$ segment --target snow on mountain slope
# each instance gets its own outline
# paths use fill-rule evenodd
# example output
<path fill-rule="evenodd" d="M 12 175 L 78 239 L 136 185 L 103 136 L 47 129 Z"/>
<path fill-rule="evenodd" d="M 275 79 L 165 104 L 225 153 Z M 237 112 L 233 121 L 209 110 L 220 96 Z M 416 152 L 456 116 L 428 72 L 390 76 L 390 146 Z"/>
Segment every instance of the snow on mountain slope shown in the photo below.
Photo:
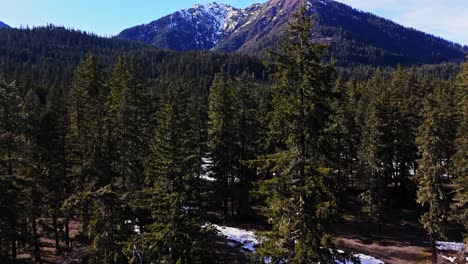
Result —
<path fill-rule="evenodd" d="M 255 14 L 252 9 L 255 9 L 255 5 L 246 9 L 238 9 L 225 4 L 212 3 L 208 4 L 197 4 L 187 9 L 181 10 L 145 25 L 138 26 L 125 30 L 119 34 L 118 38 L 130 39 L 140 41 L 165 48 L 177 50 L 208 50 L 214 48 L 217 43 L 231 34 L 247 21 L 252 19 Z"/>
<path fill-rule="evenodd" d="M 404 27 L 386 19 L 358 10 L 339 2 L 331 0 L 271 0 L 261 4 L 255 4 L 243 9 L 238 9 L 226 4 L 220 4 L 214 3 L 194 6 L 171 14 L 144 25 L 133 27 L 122 31 L 116 38 L 139 41 L 162 48 L 180 51 L 195 50 L 212 50 L 220 52 L 239 52 L 258 56 L 264 54 L 265 49 L 276 49 L 279 37 L 300 7 L 306 4 L 310 15 L 315 17 L 314 37 L 318 41 L 331 43 L 331 50 L 328 56 L 336 60 L 340 65 L 359 64 L 386 66 L 424 64 L 436 64 L 444 62 L 458 62 L 464 60 L 466 51 L 458 44 L 409 28 Z"/>

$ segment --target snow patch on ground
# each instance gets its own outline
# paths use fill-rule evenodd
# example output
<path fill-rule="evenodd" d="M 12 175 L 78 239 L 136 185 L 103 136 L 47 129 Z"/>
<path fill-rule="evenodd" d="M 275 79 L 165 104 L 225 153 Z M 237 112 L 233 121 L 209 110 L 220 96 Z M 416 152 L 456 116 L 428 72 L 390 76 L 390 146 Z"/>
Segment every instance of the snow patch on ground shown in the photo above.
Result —
<path fill-rule="evenodd" d="M 465 252 L 468 252 L 467 248 L 466 250 L 464 244 L 465 243 L 457 242 L 448 242 L 436 241 L 436 246 L 438 250 L 444 251 L 448 251 L 461 252 L 465 250 Z"/>
<path fill-rule="evenodd" d="M 232 227 L 221 226 L 217 225 L 212 225 L 218 232 L 224 236 L 229 240 L 234 241 L 242 245 L 242 248 L 251 252 L 255 252 L 255 246 L 259 244 L 259 242 L 256 237 L 254 233 L 254 232 L 242 229 L 240 229 Z"/>
<path fill-rule="evenodd" d="M 455 263 L 456 257 L 449 257 L 442 255 L 441 257 L 447 260 L 451 263 Z"/>
<path fill-rule="evenodd" d="M 371 256 L 366 255 L 362 254 L 355 254 L 354 256 L 358 258 L 359 259 L 361 264 L 383 264 L 385 263 Z M 345 264 L 351 264 L 354 262 L 350 261 L 346 261 Z M 339 262 L 336 263 L 339 264 Z"/>
<path fill-rule="evenodd" d="M 371 256 L 366 255 L 362 254 L 353 254 L 353 256 L 359 260 L 361 264 L 383 264 L 385 263 Z M 336 260 L 336 264 L 352 264 L 354 263 L 350 260 L 346 260 L 345 262 L 337 261 Z M 345 253 L 343 250 L 338 250 L 338 253 L 342 254 Z"/>
<path fill-rule="evenodd" d="M 251 252 L 255 252 L 255 248 L 259 243 L 259 241 L 255 235 L 254 232 L 242 229 L 231 227 L 222 226 L 216 225 L 211 225 L 221 234 L 227 238 L 228 240 L 233 241 L 240 244 L 244 250 Z M 366 255 L 362 254 L 355 254 L 354 256 L 360 260 L 361 264 L 383 264 L 385 263 L 371 256 Z M 344 262 L 336 262 L 336 264 L 352 264 L 352 261 L 346 261 Z M 228 244 L 235 247 L 235 243 L 228 242 Z M 265 264 L 270 262 L 268 258 L 265 258 Z M 338 252 L 344 253 L 344 251 L 340 251 Z"/>

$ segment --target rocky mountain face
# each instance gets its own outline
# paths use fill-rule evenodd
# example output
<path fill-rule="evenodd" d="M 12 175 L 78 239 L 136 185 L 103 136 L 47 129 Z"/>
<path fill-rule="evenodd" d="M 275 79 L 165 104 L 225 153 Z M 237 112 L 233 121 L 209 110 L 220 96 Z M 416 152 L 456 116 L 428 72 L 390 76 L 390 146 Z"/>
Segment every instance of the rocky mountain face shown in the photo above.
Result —
<path fill-rule="evenodd" d="M 354 9 L 347 5 L 331 0 L 271 0 L 263 4 L 255 4 L 244 9 L 238 9 L 228 5 L 215 3 L 204 5 L 195 5 L 188 9 L 179 11 L 149 23 L 124 30 L 116 38 L 139 41 L 162 48 L 181 51 L 190 50 L 211 50 L 223 52 L 241 52 L 260 56 L 266 48 L 274 49 L 277 43 L 278 37 L 292 19 L 292 14 L 298 10 L 302 5 L 306 4 L 311 16 L 315 17 L 316 25 L 316 36 L 317 40 L 331 43 L 332 48 L 328 56 L 342 64 L 392 65 L 401 64 L 431 64 L 464 60 L 466 50 L 459 45 L 416 30 L 404 27 L 386 19 Z"/>

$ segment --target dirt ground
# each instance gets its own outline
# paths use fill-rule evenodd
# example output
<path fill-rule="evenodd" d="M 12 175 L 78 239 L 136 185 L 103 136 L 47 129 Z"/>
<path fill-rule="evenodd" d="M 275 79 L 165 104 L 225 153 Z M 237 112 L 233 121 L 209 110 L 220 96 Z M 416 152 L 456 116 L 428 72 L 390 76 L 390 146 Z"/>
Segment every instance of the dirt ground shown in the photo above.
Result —
<path fill-rule="evenodd" d="M 349 197 L 345 202 L 346 206 L 343 212 L 343 220 L 334 225 L 334 230 L 337 235 L 336 243 L 338 249 L 345 249 L 357 253 L 361 253 L 372 256 L 388 264 L 412 264 L 429 263 L 431 257 L 425 233 L 418 221 L 419 216 L 410 204 L 405 210 L 398 209 L 387 213 L 386 221 L 380 232 L 375 224 L 369 225 L 366 219 L 361 212 L 359 202 L 354 198 Z M 79 222 L 74 221 L 69 224 L 72 241 L 72 250 L 59 255 L 55 255 L 54 242 L 51 238 L 41 240 L 41 247 L 44 263 L 79 263 L 85 249 L 73 239 L 80 231 L 81 227 Z M 210 236 L 211 249 L 215 254 L 217 263 L 248 263 L 248 255 L 238 247 L 233 247 L 231 243 L 222 237 L 215 235 Z M 263 231 L 269 228 L 264 217 L 261 216 L 261 211 L 257 209 L 254 216 L 244 219 L 237 219 L 223 220 L 221 211 L 212 211 L 208 216 L 208 221 L 219 224 L 257 231 Z M 447 231 L 449 241 L 461 241 L 461 233 L 459 228 L 455 227 Z M 455 263 L 461 264 L 468 263 L 463 256 L 459 253 L 442 252 L 446 256 L 458 257 Z M 19 258 L 30 258 L 26 248 Z M 439 264 L 452 263 L 439 256 Z"/>
<path fill-rule="evenodd" d="M 372 256 L 388 264 L 403 264 L 430 263 L 431 254 L 426 233 L 419 222 L 419 215 L 415 209 L 416 205 L 407 204 L 405 209 L 396 209 L 387 213 L 386 220 L 382 227 L 381 232 L 378 231 L 378 226 L 374 224 L 369 225 L 365 216 L 361 213 L 361 209 L 358 202 L 355 198 L 348 198 L 343 220 L 334 227 L 337 234 L 337 246 L 357 253 L 361 253 Z M 459 258 L 455 262 L 461 264 L 466 262 L 463 255 L 455 252 L 439 252 L 439 263 L 451 263 L 440 255 L 455 257 Z M 446 231 L 450 241 L 462 241 L 460 228 L 455 227 Z"/>

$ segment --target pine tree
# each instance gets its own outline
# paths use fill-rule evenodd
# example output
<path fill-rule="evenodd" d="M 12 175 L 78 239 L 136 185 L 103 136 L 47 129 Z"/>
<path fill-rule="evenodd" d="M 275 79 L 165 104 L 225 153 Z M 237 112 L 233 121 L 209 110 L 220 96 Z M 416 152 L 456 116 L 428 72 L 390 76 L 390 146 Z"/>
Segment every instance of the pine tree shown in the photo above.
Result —
<path fill-rule="evenodd" d="M 252 187 L 252 183 L 256 176 L 256 170 L 250 167 L 247 162 L 255 159 L 255 158 L 259 153 L 259 134 L 260 126 L 256 115 L 258 107 L 253 92 L 258 88 L 255 84 L 253 78 L 245 73 L 235 83 L 237 108 L 236 111 L 236 121 L 237 123 L 235 128 L 238 147 L 235 148 L 239 151 L 234 156 L 237 160 L 238 167 L 237 170 L 238 180 L 235 184 L 239 187 L 236 190 L 236 200 L 238 201 L 237 214 L 239 216 L 244 216 L 248 214 L 250 210 L 250 194 Z"/>
<path fill-rule="evenodd" d="M 462 66 L 456 84 L 457 84 L 456 95 L 456 105 L 455 109 L 458 126 L 455 144 L 456 148 L 456 151 L 452 158 L 453 160 L 453 172 L 455 177 L 456 187 L 455 197 L 454 198 L 451 206 L 453 210 L 453 218 L 463 225 L 466 231 L 468 228 L 468 164 L 467 159 L 468 153 L 468 140 L 466 134 L 468 130 L 468 62 L 465 62 Z M 464 236 L 465 244 L 468 244 L 468 233 L 464 232 Z"/>
<path fill-rule="evenodd" d="M 428 95 L 424 102 L 423 117 L 423 122 L 420 126 L 417 141 L 421 158 L 418 162 L 418 171 L 416 176 L 418 181 L 417 202 L 428 210 L 421 216 L 421 221 L 429 236 L 432 255 L 432 262 L 437 264 L 437 258 L 436 239 L 440 237 L 444 237 L 443 228 L 443 224 L 446 218 L 446 210 L 444 203 L 446 196 L 442 187 L 442 176 L 448 172 L 448 164 L 450 164 L 450 157 L 444 150 L 447 144 L 446 140 L 450 132 L 448 125 L 454 121 L 450 117 L 446 115 L 446 103 L 451 100 L 451 96 L 447 96 L 449 93 L 444 85 L 436 84 L 433 92 Z"/>
<path fill-rule="evenodd" d="M 7 83 L 0 75 L 0 146 L 0 185 L 0 214 L 0 260 L 6 262 L 12 261 L 14 263 L 17 257 L 17 243 L 21 236 L 25 235 L 21 227 L 24 226 L 25 208 L 25 198 L 21 192 L 18 171 L 21 164 L 21 154 L 23 127 L 23 119 L 21 114 L 23 100 L 20 96 L 18 88 L 14 83 Z"/>
<path fill-rule="evenodd" d="M 150 141 L 151 135 L 151 125 L 153 108 L 148 95 L 145 84 L 138 75 L 137 66 L 133 63 L 129 63 L 122 57 L 118 57 L 116 63 L 113 68 L 109 82 L 110 93 L 109 94 L 109 111 L 108 115 L 109 129 L 109 156 L 112 161 L 113 170 L 121 182 L 123 188 L 129 191 L 136 190 L 142 187 L 144 182 L 143 169 L 145 160 L 148 154 L 149 148 L 146 142 Z"/>
<path fill-rule="evenodd" d="M 65 201 L 71 194 L 71 187 L 69 182 L 70 178 L 69 166 L 65 149 L 65 142 L 68 129 L 68 123 L 66 107 L 63 99 L 64 95 L 60 88 L 54 87 L 49 90 L 46 101 L 46 106 L 44 115 L 42 121 L 40 136 L 40 142 L 46 153 L 45 160 L 46 172 L 44 186 L 45 190 L 44 199 L 45 209 L 52 218 L 52 228 L 55 242 L 56 254 L 59 254 L 61 251 L 59 230 L 61 225 L 60 218 L 64 219 L 63 223 L 65 226 L 65 235 L 64 239 L 68 250 L 69 244 L 69 226 L 68 228 L 69 216 L 61 209 Z"/>
<path fill-rule="evenodd" d="M 127 255 L 135 261 L 140 257 L 146 262 L 165 263 L 203 263 L 206 258 L 202 222 L 199 216 L 198 195 L 194 186 L 198 169 L 198 155 L 197 151 L 198 137 L 196 127 L 191 116 L 193 106 L 190 101 L 189 90 L 183 84 L 176 82 L 168 86 L 160 102 L 160 109 L 157 115 L 158 124 L 154 134 L 154 138 L 145 172 L 147 181 L 152 187 L 142 191 L 139 203 L 151 211 L 154 223 L 144 228 L 145 232 L 136 237 L 134 241 L 129 243 L 127 249 Z M 138 254 L 134 252 L 143 252 Z"/>
<path fill-rule="evenodd" d="M 104 195 L 93 198 L 92 193 L 111 188 L 118 179 L 116 172 L 112 170 L 110 152 L 111 145 L 110 134 L 108 100 L 109 96 L 107 87 L 103 83 L 103 76 L 93 55 L 89 54 L 77 67 L 68 96 L 68 110 L 70 126 L 67 138 L 67 146 L 68 158 L 71 166 L 72 182 L 78 182 L 72 196 L 67 199 L 65 207 L 69 214 L 75 214 L 80 217 L 83 225 L 82 232 L 86 241 L 91 243 L 87 249 L 88 255 L 91 258 L 104 251 L 113 256 L 117 256 L 119 240 L 111 240 L 114 244 L 99 243 L 103 240 L 108 240 L 115 235 L 108 232 L 103 238 L 99 232 L 90 232 L 95 226 L 112 224 L 121 215 L 115 215 L 119 210 L 107 209 L 108 204 L 114 204 L 103 199 L 108 199 L 116 195 Z M 109 248 L 101 248 L 105 245 Z M 99 213 L 109 213 L 103 215 Z"/>
<path fill-rule="evenodd" d="M 410 171 L 416 167 L 417 151 L 415 140 L 417 133 L 417 129 L 421 123 L 420 118 L 420 111 L 422 107 L 419 103 L 423 97 L 420 82 L 415 76 L 414 72 L 411 70 L 404 71 L 400 66 L 392 75 L 387 91 L 385 96 L 391 100 L 387 105 L 385 120 L 389 120 L 388 127 L 384 128 L 390 136 L 389 138 L 388 153 L 393 152 L 393 164 L 387 164 L 387 167 L 395 182 L 395 188 L 399 187 L 400 197 L 400 202 L 405 205 L 408 186 L 410 182 Z"/>
<path fill-rule="evenodd" d="M 86 235 L 90 238 L 90 242 L 87 248 L 87 254 L 86 259 L 87 263 L 109 263 L 107 264 L 129 263 L 124 253 L 125 242 L 129 240 L 133 232 L 134 225 L 128 220 L 129 213 L 127 207 L 126 196 L 122 196 L 120 190 L 113 185 L 108 185 L 91 193 L 85 198 L 93 200 L 91 208 L 90 219 L 88 226 Z"/>
<path fill-rule="evenodd" d="M 70 90 L 68 94 L 68 110 L 70 122 L 70 132 L 68 136 L 68 140 L 71 163 L 74 164 L 73 171 L 77 177 L 88 182 L 90 187 L 94 187 L 98 188 L 107 185 L 111 180 L 111 175 L 109 166 L 106 162 L 107 150 L 107 124 L 106 120 L 107 106 L 107 90 L 104 86 L 102 80 L 102 74 L 98 66 L 94 56 L 91 54 L 84 59 L 76 69 Z"/>
<path fill-rule="evenodd" d="M 386 194 L 386 187 L 388 180 L 385 175 L 383 166 L 384 162 L 382 154 L 385 148 L 385 139 L 383 129 L 384 122 L 382 112 L 382 100 L 386 98 L 380 95 L 383 93 L 380 91 L 386 82 L 382 72 L 378 71 L 370 81 L 367 87 L 369 91 L 366 98 L 360 100 L 366 104 L 362 114 L 362 121 L 361 143 L 358 150 L 359 166 L 359 172 L 364 184 L 364 192 L 359 195 L 363 203 L 362 210 L 368 218 L 368 232 L 370 235 L 370 226 L 372 222 L 377 223 L 380 232 L 384 218 L 385 205 L 388 198 Z"/>
<path fill-rule="evenodd" d="M 46 152 L 40 141 L 40 131 L 42 119 L 42 107 L 38 97 L 34 90 L 30 90 L 25 97 L 22 112 L 25 116 L 24 125 L 24 143 L 21 150 L 23 162 L 19 169 L 19 173 L 22 183 L 22 191 L 27 200 L 26 205 L 27 215 L 30 222 L 31 237 L 30 240 L 34 261 L 38 263 L 42 262 L 40 243 L 40 237 L 38 225 L 39 219 L 44 216 L 44 212 L 40 209 L 44 206 L 44 196 L 46 192 L 45 188 L 46 174 L 45 176 L 46 168 L 45 164 L 46 156 Z"/>
<path fill-rule="evenodd" d="M 370 106 L 366 114 L 366 118 L 362 134 L 361 146 L 359 150 L 359 159 L 361 163 L 361 174 L 364 180 L 364 185 L 365 191 L 360 196 L 363 203 L 362 211 L 368 216 L 369 227 L 367 232 L 370 233 L 370 226 L 371 222 L 377 223 L 380 231 L 381 231 L 381 226 L 384 219 L 384 205 L 386 197 L 385 196 L 386 189 L 385 188 L 385 179 L 382 172 L 380 156 L 381 152 L 381 133 L 378 126 L 382 123 L 376 112 L 375 106 Z"/>
<path fill-rule="evenodd" d="M 307 10 L 304 6 L 299 13 L 294 15 L 295 21 L 287 31 L 281 46 L 283 53 L 275 54 L 276 62 L 275 84 L 273 88 L 273 109 L 270 130 L 270 140 L 275 141 L 276 153 L 262 158 L 258 161 L 274 173 L 271 179 L 262 181 L 260 191 L 266 198 L 268 209 L 268 216 L 274 230 L 265 233 L 266 238 L 257 250 L 260 256 L 269 256 L 274 263 L 280 263 L 286 260 L 290 263 L 330 263 L 334 259 L 331 249 L 333 245 L 329 225 L 336 215 L 336 203 L 333 191 L 334 179 L 327 137 L 327 129 L 330 124 L 332 91 L 332 80 L 333 66 L 320 62 L 328 45 L 312 43 L 312 23 L 307 14 Z"/>
<path fill-rule="evenodd" d="M 234 215 L 234 203 L 232 189 L 235 180 L 238 176 L 237 171 L 239 160 L 234 156 L 238 153 L 237 134 L 237 112 L 236 91 L 232 81 L 226 73 L 222 72 L 216 75 L 210 90 L 209 103 L 209 145 L 213 162 L 212 170 L 217 181 L 218 187 L 218 192 L 223 195 L 223 201 L 224 217 L 228 217 L 229 198 L 231 206 L 231 215 Z"/>
<path fill-rule="evenodd" d="M 360 128 L 356 121 L 357 117 L 357 109 L 356 88 L 352 82 L 345 83 L 341 77 L 335 81 L 334 91 L 336 97 L 332 105 L 334 112 L 332 124 L 330 128 L 332 138 L 337 140 L 332 144 L 333 152 L 340 153 L 335 161 L 337 169 L 339 168 L 339 184 L 344 191 L 348 184 L 354 185 L 353 179 L 356 173 L 357 167 L 357 153 L 360 141 Z"/>

